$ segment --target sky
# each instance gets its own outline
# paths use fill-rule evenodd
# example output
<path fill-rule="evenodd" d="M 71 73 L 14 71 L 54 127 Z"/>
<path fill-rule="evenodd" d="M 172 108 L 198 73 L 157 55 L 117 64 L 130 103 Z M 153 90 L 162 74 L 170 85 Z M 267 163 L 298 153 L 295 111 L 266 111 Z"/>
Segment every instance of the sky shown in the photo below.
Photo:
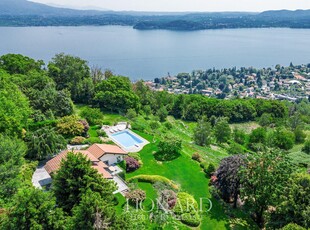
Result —
<path fill-rule="evenodd" d="M 246 11 L 259 12 L 267 10 L 274 10 L 287 9 L 291 10 L 302 9 L 310 9 L 310 0 L 31 0 L 31 1 L 43 3 L 56 6 L 64 6 L 79 9 L 100 9 L 120 11 L 150 11 L 171 12 L 194 11 L 218 12 L 221 11 Z"/>

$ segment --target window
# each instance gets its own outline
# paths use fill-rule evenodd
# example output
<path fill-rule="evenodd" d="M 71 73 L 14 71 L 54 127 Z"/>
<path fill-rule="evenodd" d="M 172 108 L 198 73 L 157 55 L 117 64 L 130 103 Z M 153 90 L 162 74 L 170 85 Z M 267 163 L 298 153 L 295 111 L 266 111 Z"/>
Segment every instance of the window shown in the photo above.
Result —
<path fill-rule="evenodd" d="M 117 157 L 117 162 L 121 162 L 122 161 L 122 157 L 120 156 Z"/>

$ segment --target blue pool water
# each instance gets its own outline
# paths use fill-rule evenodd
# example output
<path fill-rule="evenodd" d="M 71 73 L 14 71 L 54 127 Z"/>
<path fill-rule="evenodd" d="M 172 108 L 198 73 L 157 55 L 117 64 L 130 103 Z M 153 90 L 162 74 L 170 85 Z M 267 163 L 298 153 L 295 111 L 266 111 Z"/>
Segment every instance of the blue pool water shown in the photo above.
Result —
<path fill-rule="evenodd" d="M 139 139 L 139 138 L 127 131 L 123 131 L 112 135 L 113 139 L 114 139 L 122 145 L 127 148 L 130 147 L 134 146 L 135 144 L 139 144 L 143 143 L 143 141 Z"/>

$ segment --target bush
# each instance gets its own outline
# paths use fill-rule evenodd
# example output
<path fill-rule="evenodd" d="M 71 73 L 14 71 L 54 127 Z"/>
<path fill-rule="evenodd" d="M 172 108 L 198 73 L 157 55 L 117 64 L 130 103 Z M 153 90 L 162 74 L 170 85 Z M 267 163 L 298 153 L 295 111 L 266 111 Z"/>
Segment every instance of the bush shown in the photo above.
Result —
<path fill-rule="evenodd" d="M 125 194 L 125 196 L 129 201 L 131 204 L 135 205 L 140 202 L 144 200 L 145 200 L 146 196 L 146 194 L 143 190 L 139 189 L 135 189 L 137 190 L 133 190 Z"/>
<path fill-rule="evenodd" d="M 88 108 L 88 107 L 81 110 L 80 116 L 86 119 L 90 125 L 101 125 L 104 117 L 100 109 L 96 108 Z"/>
<path fill-rule="evenodd" d="M 173 160 L 179 157 L 182 146 L 182 141 L 179 139 L 173 136 L 164 136 L 158 145 L 158 152 L 153 156 L 157 159 L 155 160 L 164 161 L 168 161 Z"/>
<path fill-rule="evenodd" d="M 231 143 L 228 149 L 228 153 L 232 155 L 235 155 L 244 153 L 244 150 L 242 146 L 234 142 L 232 143 Z"/>
<path fill-rule="evenodd" d="M 135 109 L 128 109 L 126 115 L 127 118 L 131 120 L 132 120 L 137 117 L 137 113 L 136 113 Z"/>
<path fill-rule="evenodd" d="M 302 151 L 306 153 L 306 154 L 310 154 L 310 139 L 306 141 L 302 149 Z"/>
<path fill-rule="evenodd" d="M 173 210 L 174 213 L 178 216 L 182 223 L 192 227 L 196 227 L 199 226 L 201 219 L 198 213 L 198 205 L 195 199 L 189 194 L 183 192 L 179 192 L 177 196 L 177 203 Z M 192 205 L 187 205 L 190 204 Z"/>
<path fill-rule="evenodd" d="M 93 144 L 98 143 L 100 144 L 103 143 L 101 139 L 98 137 L 91 137 L 87 139 L 84 139 L 86 140 L 82 143 L 85 144 L 91 144 L 89 145 Z"/>
<path fill-rule="evenodd" d="M 210 163 L 207 168 L 204 168 L 204 173 L 205 171 L 206 175 L 210 177 L 215 171 L 216 170 L 215 166 L 211 163 Z"/>
<path fill-rule="evenodd" d="M 175 192 L 171 190 L 164 190 L 160 192 L 159 198 L 160 202 L 165 210 L 170 210 L 174 208 L 176 204 L 177 200 L 177 196 Z"/>
<path fill-rule="evenodd" d="M 281 230 L 306 230 L 306 229 L 294 223 L 291 223 L 287 225 L 282 228 Z"/>
<path fill-rule="evenodd" d="M 127 157 L 125 158 L 126 164 L 126 172 L 132 172 L 138 169 L 140 166 L 139 162 L 135 159 L 131 157 Z"/>
<path fill-rule="evenodd" d="M 134 122 L 131 126 L 133 130 L 138 130 L 136 131 L 145 132 L 143 131 L 147 129 L 147 128 L 146 124 L 145 124 L 141 122 Z"/>
<path fill-rule="evenodd" d="M 195 153 L 192 155 L 192 159 L 198 162 L 201 162 L 202 160 L 202 159 L 199 153 Z"/>
<path fill-rule="evenodd" d="M 139 153 L 137 152 L 133 153 L 129 153 L 128 156 L 133 158 L 137 160 L 141 166 L 143 164 Z"/>
<path fill-rule="evenodd" d="M 178 190 L 179 188 L 180 187 L 172 182 L 172 181 L 165 177 L 157 175 L 138 175 L 133 177 L 129 179 L 128 178 L 128 182 L 136 180 L 140 182 L 147 182 L 153 184 L 157 182 L 161 182 L 162 183 L 170 186 L 174 189 Z"/>
<path fill-rule="evenodd" d="M 59 133 L 64 135 L 65 136 L 69 137 L 72 136 L 80 136 L 84 134 L 85 133 L 85 129 L 84 124 L 82 124 L 77 116 L 73 115 L 69 116 L 66 116 L 60 119 L 57 124 L 57 128 Z"/>
<path fill-rule="evenodd" d="M 108 137 L 108 136 L 104 130 L 100 129 L 96 130 L 98 136 L 101 137 Z"/>
<path fill-rule="evenodd" d="M 154 130 L 158 129 L 160 127 L 160 123 L 157 121 L 151 121 L 150 124 L 151 129 Z"/>
<path fill-rule="evenodd" d="M 85 139 L 85 138 L 81 136 L 77 136 L 73 138 L 70 142 L 71 145 L 80 145 L 84 143 Z"/>
<path fill-rule="evenodd" d="M 297 127 L 299 128 L 296 128 L 294 132 L 295 138 L 295 143 L 300 144 L 300 143 L 304 143 L 305 140 L 307 135 L 306 134 L 301 127 Z"/>
<path fill-rule="evenodd" d="M 246 139 L 247 137 L 246 133 L 242 130 L 238 129 L 235 129 L 233 132 L 233 138 L 235 142 L 241 145 L 245 144 Z"/>
<path fill-rule="evenodd" d="M 164 124 L 167 129 L 170 130 L 174 127 L 173 126 L 171 122 L 167 121 L 164 123 Z"/>
<path fill-rule="evenodd" d="M 272 115 L 268 113 L 264 113 L 259 119 L 259 124 L 264 127 L 269 126 L 273 123 L 273 119 Z"/>
<path fill-rule="evenodd" d="M 209 164 L 205 161 L 203 161 L 200 163 L 200 167 L 203 169 L 207 169 L 207 168 Z"/>
<path fill-rule="evenodd" d="M 295 141 L 295 137 L 294 133 L 285 129 L 277 129 L 274 133 L 274 145 L 279 148 L 281 149 L 288 150 L 293 148 Z"/>

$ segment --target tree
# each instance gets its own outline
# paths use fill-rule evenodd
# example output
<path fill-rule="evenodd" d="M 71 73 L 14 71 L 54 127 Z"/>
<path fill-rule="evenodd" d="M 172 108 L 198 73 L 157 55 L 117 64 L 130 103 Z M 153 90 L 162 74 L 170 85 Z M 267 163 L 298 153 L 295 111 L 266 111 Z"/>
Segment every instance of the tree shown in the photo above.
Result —
<path fill-rule="evenodd" d="M 160 122 L 164 122 L 166 119 L 168 115 L 168 112 L 165 106 L 163 106 L 158 110 L 157 110 L 156 114 L 159 118 Z"/>
<path fill-rule="evenodd" d="M 103 114 L 99 108 L 92 108 L 86 107 L 84 108 L 83 108 L 80 114 L 80 116 L 86 119 L 90 125 L 98 125 L 102 124 L 103 118 L 104 118 Z"/>
<path fill-rule="evenodd" d="M 264 127 L 270 126 L 272 124 L 273 120 L 273 118 L 271 114 L 269 113 L 264 113 L 259 119 L 259 124 Z"/>
<path fill-rule="evenodd" d="M 66 116 L 60 119 L 57 124 L 57 131 L 65 136 L 81 136 L 86 133 L 85 132 L 84 128 L 85 128 L 83 124 L 80 120 L 76 115 L 72 115 L 70 116 Z"/>
<path fill-rule="evenodd" d="M 240 196 L 245 202 L 247 208 L 253 213 L 255 222 L 261 227 L 264 227 L 265 223 L 265 216 L 266 212 L 270 206 L 277 206 L 281 201 L 281 197 L 285 195 L 285 188 L 289 186 L 288 182 L 293 169 L 289 158 L 283 153 L 279 151 L 268 151 L 264 152 L 253 153 L 247 156 L 245 166 L 240 170 L 241 184 Z"/>
<path fill-rule="evenodd" d="M 62 150 L 66 148 L 66 141 L 63 136 L 57 133 L 54 128 L 47 127 L 43 127 L 43 128 L 37 130 L 33 132 L 29 132 L 26 134 L 25 141 L 28 147 L 27 155 L 26 156 L 31 159 L 38 160 L 42 160 L 52 156 L 58 153 Z"/>
<path fill-rule="evenodd" d="M 88 103 L 94 89 L 93 82 L 90 75 L 90 70 L 88 66 L 86 61 L 74 56 L 68 55 L 63 54 L 65 53 L 61 53 L 56 55 L 48 65 L 48 75 L 55 81 L 57 90 L 67 89 L 70 91 L 72 100 L 76 102 L 84 103 Z"/>
<path fill-rule="evenodd" d="M 250 135 L 249 138 L 249 146 L 251 149 L 255 149 L 258 147 L 255 145 L 260 144 L 264 146 L 266 146 L 265 145 L 267 138 L 267 133 L 265 128 L 260 127 L 258 128 L 253 130 Z"/>
<path fill-rule="evenodd" d="M 69 212 L 74 206 L 79 204 L 82 198 L 82 196 L 86 191 L 90 189 L 91 191 L 96 192 L 109 203 L 113 200 L 113 195 L 112 193 L 115 189 L 113 182 L 105 179 L 96 170 L 91 167 L 91 162 L 87 160 L 85 156 L 81 154 L 68 153 L 66 160 L 62 161 L 61 166 L 54 178 L 52 186 L 57 200 L 57 204 L 61 207 L 66 211 Z"/>
<path fill-rule="evenodd" d="M 247 136 L 247 135 L 243 130 L 239 129 L 234 129 L 233 134 L 233 140 L 237 143 L 241 145 L 245 144 Z"/>
<path fill-rule="evenodd" d="M 180 152 L 182 147 L 182 141 L 179 139 L 175 137 L 171 136 L 164 136 L 161 140 L 158 145 L 158 150 L 156 154 L 155 155 L 156 160 L 167 161 L 175 159 L 180 156 Z"/>
<path fill-rule="evenodd" d="M 244 158 L 246 158 L 242 155 L 235 155 L 223 159 L 220 164 L 219 168 L 216 170 L 215 174 L 216 178 L 215 185 L 220 192 L 221 197 L 223 198 L 225 202 L 229 202 L 233 201 L 234 205 L 234 207 L 236 207 L 239 194 L 240 194 L 240 184 L 241 186 L 239 172 L 241 168 L 241 167 L 244 163 Z"/>
<path fill-rule="evenodd" d="M 217 142 L 222 143 L 226 142 L 230 139 L 231 133 L 231 129 L 228 123 L 227 119 L 222 119 L 216 123 L 214 127 L 214 134 L 217 141 Z"/>
<path fill-rule="evenodd" d="M 10 74 L 26 74 L 30 71 L 41 71 L 41 69 L 44 64 L 43 60 L 35 61 L 34 59 L 24 56 L 20 54 L 7 54 L 0 57 L 0 69 L 4 69 L 6 71 Z"/>
<path fill-rule="evenodd" d="M 20 176 L 21 168 L 24 163 L 24 156 L 26 152 L 26 146 L 22 141 L 15 138 L 11 138 L 0 134 L 0 182 L 1 180 L 0 187 L 0 207 L 2 202 L 4 202 L 11 198 L 17 191 L 21 184 L 21 180 Z"/>
<path fill-rule="evenodd" d="M 277 128 L 279 129 L 276 129 L 273 135 L 274 143 L 275 146 L 281 149 L 287 150 L 291 149 L 294 145 L 295 141 L 295 136 L 293 132 L 286 130 L 282 128 Z"/>
<path fill-rule="evenodd" d="M 302 151 L 308 154 L 310 154 L 310 139 L 308 139 L 305 143 L 302 149 Z"/>
<path fill-rule="evenodd" d="M 32 110 L 29 107 L 29 101 L 16 85 L 11 82 L 7 75 L 3 74 L 0 70 L 0 102 L 1 100 L 0 107 L 0 133 L 5 133 L 12 136 L 16 135 L 21 136 L 23 127 L 26 127 L 27 121 Z"/>
<path fill-rule="evenodd" d="M 117 77 L 113 76 L 99 83 L 96 87 L 95 100 L 101 108 L 106 109 L 111 111 L 122 112 L 126 112 L 129 108 L 137 109 L 139 106 L 139 99 L 137 95 L 133 91 L 131 83 L 129 79 L 125 77 Z"/>
<path fill-rule="evenodd" d="M 275 228 L 283 227 L 285 225 L 289 223 L 295 223 L 307 229 L 310 227 L 310 174 L 296 174 L 291 177 L 288 182 L 288 187 L 285 188 L 285 192 L 284 194 L 283 201 L 277 208 L 275 214 L 271 215 L 271 219 L 270 224 Z"/>
<path fill-rule="evenodd" d="M 132 157 L 127 157 L 125 158 L 126 164 L 126 172 L 131 172 L 137 170 L 140 166 L 140 165 L 139 161 Z"/>
<path fill-rule="evenodd" d="M 45 192 L 41 190 L 30 187 L 25 187 L 22 189 L 14 196 L 11 210 L 8 213 L 3 226 L 2 225 L 3 229 L 20 229 L 24 230 L 31 229 L 63 229 L 66 222 L 64 214 L 62 210 L 56 206 L 55 199 L 50 192 Z"/>
<path fill-rule="evenodd" d="M 116 219 L 114 207 L 112 202 L 107 201 L 97 193 L 90 190 L 87 190 L 81 197 L 80 203 L 74 207 L 72 211 L 71 228 L 74 229 L 83 229 L 87 230 L 100 229 L 108 229 L 112 227 Z"/>
<path fill-rule="evenodd" d="M 194 140 L 197 145 L 203 146 L 207 145 L 206 146 L 210 145 L 211 141 L 211 138 L 212 130 L 210 122 L 207 121 L 206 117 L 203 117 L 203 118 L 199 120 L 196 127 L 194 131 Z"/>

